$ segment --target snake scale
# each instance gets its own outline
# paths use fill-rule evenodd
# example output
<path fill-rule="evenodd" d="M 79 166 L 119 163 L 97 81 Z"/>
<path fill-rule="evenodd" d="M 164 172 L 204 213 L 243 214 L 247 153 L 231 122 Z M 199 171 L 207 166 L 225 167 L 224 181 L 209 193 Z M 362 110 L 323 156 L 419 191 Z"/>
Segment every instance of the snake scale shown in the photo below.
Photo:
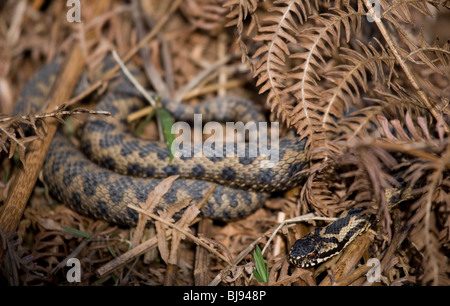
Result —
<path fill-rule="evenodd" d="M 261 163 L 267 156 L 249 154 L 252 149 L 245 147 L 246 157 L 211 157 L 199 156 L 175 158 L 171 164 L 166 143 L 145 140 L 135 137 L 131 132 L 126 121 L 127 114 L 145 106 L 142 97 L 122 73 L 111 81 L 106 94 L 102 96 L 95 109 L 112 113 L 110 118 L 90 116 L 85 124 L 80 148 L 75 147 L 60 131 L 56 133 L 43 168 L 44 179 L 53 195 L 59 200 L 80 213 L 110 222 L 134 226 L 138 219 L 138 213 L 126 205 L 144 203 L 152 191 L 164 178 L 174 175 L 180 175 L 155 209 L 160 210 L 189 197 L 200 202 L 215 184 L 215 190 L 201 210 L 203 216 L 223 220 L 230 220 L 247 216 L 263 205 L 272 192 L 287 190 L 303 183 L 305 178 L 297 174 L 308 166 L 305 150 L 305 139 L 301 141 L 292 133 L 280 139 L 277 149 L 280 161 L 271 168 L 262 168 Z M 370 218 L 363 214 L 361 208 L 349 212 L 337 221 L 324 228 L 319 228 L 296 242 L 290 252 L 290 263 L 303 267 L 315 265 L 338 253 L 370 225 Z M 162 99 L 163 106 L 178 120 L 191 122 L 194 114 L 202 114 L 204 122 L 216 120 L 221 121 L 259 122 L 266 119 L 249 100 L 238 97 L 223 97 L 204 101 L 194 106 L 174 103 L 168 99 Z M 38 112 L 44 104 L 61 65 L 59 60 L 55 60 L 38 71 L 25 86 L 20 95 L 14 113 Z M 102 64 L 103 73 L 113 67 L 115 63 L 108 56 Z M 134 67 L 132 71 L 137 78 L 143 74 Z M 225 151 L 225 146 L 214 150 Z"/>

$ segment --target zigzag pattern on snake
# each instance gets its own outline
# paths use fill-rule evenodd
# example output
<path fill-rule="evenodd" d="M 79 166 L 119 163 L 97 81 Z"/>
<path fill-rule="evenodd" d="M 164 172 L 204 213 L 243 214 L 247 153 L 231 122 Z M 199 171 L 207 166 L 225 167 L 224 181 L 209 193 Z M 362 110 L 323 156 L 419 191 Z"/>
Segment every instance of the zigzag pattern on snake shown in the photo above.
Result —
<path fill-rule="evenodd" d="M 81 151 L 59 132 L 55 135 L 43 169 L 44 178 L 51 192 L 56 198 L 80 213 L 111 222 L 133 226 L 137 222 L 138 214 L 126 205 L 144 203 L 151 192 L 166 176 L 179 175 L 180 179 L 176 180 L 155 209 L 159 210 L 187 198 L 199 201 L 203 199 L 211 188 L 216 185 L 214 192 L 202 209 L 203 216 L 225 220 L 240 218 L 248 215 L 263 205 L 271 192 L 286 190 L 302 184 L 305 179 L 300 173 L 308 164 L 305 151 L 306 138 L 298 142 L 298 136 L 292 133 L 280 139 L 279 146 L 274 148 L 279 155 L 279 161 L 271 168 L 261 168 L 262 162 L 270 158 L 253 151 L 255 147 L 245 146 L 245 157 L 228 157 L 226 147 L 214 148 L 214 152 L 224 152 L 219 158 L 208 152 L 210 157 L 189 155 L 177 158 L 171 163 L 168 149 L 165 143 L 148 141 L 134 137 L 127 126 L 126 118 L 129 113 L 144 106 L 143 98 L 122 74 L 110 83 L 108 92 L 97 105 L 96 109 L 110 112 L 112 116 L 104 120 L 92 115 L 86 122 L 81 142 Z M 289 262 L 300 267 L 309 267 L 320 263 L 339 253 L 359 235 L 369 228 L 374 220 L 374 215 L 359 207 L 346 212 L 336 221 L 322 228 L 318 228 L 295 242 L 289 253 Z M 266 119 L 249 100 L 236 97 L 225 97 L 204 101 L 194 106 L 176 104 L 167 99 L 162 99 L 162 103 L 178 120 L 192 121 L 195 114 L 202 114 L 205 122 L 216 120 L 221 121 L 260 122 Z M 59 61 L 55 61 L 40 70 L 26 85 L 19 99 L 14 113 L 37 112 L 45 101 L 60 66 Z M 103 71 L 113 68 L 114 64 L 108 57 L 103 64 Z M 140 72 L 134 68 L 133 73 L 138 77 L 143 77 Z M 238 149 L 236 144 L 233 148 L 235 156 Z M 195 151 L 195 147 L 189 149 Z"/>
<path fill-rule="evenodd" d="M 299 142 L 293 133 L 279 140 L 279 162 L 272 168 L 261 168 L 261 160 L 269 158 L 263 156 L 251 157 L 248 147 L 246 157 L 207 157 L 177 158 L 170 164 L 167 146 L 161 142 L 152 142 L 133 137 L 126 123 L 126 116 L 131 112 L 145 106 L 144 100 L 122 73 L 110 83 L 108 91 L 98 104 L 96 109 L 110 112 L 112 116 L 104 120 L 92 115 L 86 122 L 81 142 L 83 153 L 61 134 L 57 133 L 53 141 L 43 169 L 44 178 L 51 192 L 56 198 L 80 213 L 119 224 L 135 225 L 138 217 L 135 211 L 127 207 L 128 203 L 136 205 L 145 201 L 152 190 L 167 176 L 180 175 L 156 209 L 162 209 L 188 197 L 198 202 L 204 198 L 213 185 L 217 185 L 212 195 L 202 209 L 202 214 L 207 217 L 225 220 L 235 219 L 248 215 L 263 205 L 270 192 L 289 189 L 302 183 L 304 179 L 301 175 L 296 175 L 306 166 L 305 140 Z M 249 122 L 265 120 L 259 111 L 246 99 L 234 97 L 226 97 L 205 101 L 195 106 L 176 104 L 167 99 L 162 100 L 163 104 L 178 120 L 191 121 L 194 114 L 202 113 L 204 121 L 221 120 Z M 37 112 L 45 101 L 52 83 L 58 72 L 60 65 L 58 61 L 54 61 L 40 70 L 27 84 L 20 95 L 15 114 L 30 111 Z M 107 58 L 102 65 L 105 72 L 115 64 Z M 138 70 L 132 70 L 137 77 L 142 76 Z"/>

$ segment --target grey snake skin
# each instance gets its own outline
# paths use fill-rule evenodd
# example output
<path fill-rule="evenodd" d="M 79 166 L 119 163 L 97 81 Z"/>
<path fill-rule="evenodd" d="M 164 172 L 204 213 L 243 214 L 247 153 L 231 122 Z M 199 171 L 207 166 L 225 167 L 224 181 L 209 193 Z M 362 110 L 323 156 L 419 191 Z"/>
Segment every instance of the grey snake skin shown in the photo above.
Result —
<path fill-rule="evenodd" d="M 55 136 L 47 156 L 43 171 L 44 179 L 53 195 L 59 200 L 80 213 L 110 222 L 133 226 L 137 223 L 138 213 L 126 206 L 132 204 L 137 206 L 145 201 L 150 193 L 164 178 L 174 175 L 180 176 L 155 210 L 159 210 L 187 198 L 192 198 L 194 202 L 202 200 L 211 188 L 216 185 L 214 192 L 202 209 L 203 216 L 222 220 L 241 218 L 250 214 L 263 205 L 271 192 L 286 190 L 302 183 L 305 178 L 298 174 L 306 165 L 304 148 L 305 141 L 298 142 L 293 133 L 279 140 L 279 161 L 273 168 L 265 169 L 260 167 L 261 159 L 269 159 L 263 156 L 251 157 L 247 146 L 245 157 L 185 157 L 175 158 L 172 164 L 169 163 L 169 154 L 166 144 L 162 142 L 154 142 L 137 138 L 131 133 L 126 122 L 126 117 L 129 113 L 147 105 L 124 75 L 120 75 L 112 81 L 106 94 L 101 98 L 95 109 L 110 112 L 111 116 L 104 120 L 91 115 L 85 124 L 80 149 L 76 148 L 62 133 L 58 132 Z M 204 101 L 195 106 L 174 103 L 167 99 L 162 99 L 162 104 L 177 120 L 192 121 L 194 114 L 203 114 L 203 120 L 257 122 L 265 119 L 252 103 L 246 99 L 237 97 L 225 97 Z M 52 83 L 58 73 L 60 62 L 56 60 L 42 68 L 25 86 L 18 100 L 15 113 L 38 112 L 45 101 Z M 106 71 L 115 64 L 108 58 L 104 61 L 102 69 Z M 130 68 L 138 78 L 142 75 L 138 70 Z"/>

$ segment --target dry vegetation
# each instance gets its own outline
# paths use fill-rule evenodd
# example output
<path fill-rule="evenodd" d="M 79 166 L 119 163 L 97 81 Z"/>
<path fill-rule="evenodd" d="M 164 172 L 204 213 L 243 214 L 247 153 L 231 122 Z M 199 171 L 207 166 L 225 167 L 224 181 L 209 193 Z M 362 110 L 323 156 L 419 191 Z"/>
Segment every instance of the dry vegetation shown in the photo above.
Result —
<path fill-rule="evenodd" d="M 195 102 L 204 97 L 232 92 L 246 96 L 266 107 L 272 119 L 281 121 L 307 139 L 307 152 L 311 161 L 308 180 L 304 185 L 272 200 L 250 217 L 226 224 L 197 219 L 195 210 L 178 222 L 175 230 L 167 224 L 168 214 L 157 223 L 156 228 L 128 229 L 84 217 L 50 199 L 42 182 L 38 182 L 14 234 L 0 232 L 6 254 L 2 266 L 4 282 L 24 285 L 67 284 L 65 260 L 72 257 L 81 258 L 83 272 L 82 284 L 159 285 L 188 285 L 201 284 L 244 285 L 257 283 L 251 275 L 253 246 L 264 246 L 280 221 L 315 211 L 319 216 L 335 217 L 353 205 L 371 205 L 378 209 L 379 223 L 375 231 L 361 237 L 349 254 L 355 258 L 326 264 L 316 271 L 290 268 L 285 258 L 292 241 L 323 221 L 302 223 L 284 228 L 271 242 L 265 255 L 270 270 L 269 285 L 353 284 L 366 284 L 364 260 L 375 257 L 381 260 L 383 285 L 449 285 L 450 189 L 450 157 L 449 118 L 450 81 L 449 9 L 447 1 L 381 1 L 380 23 L 367 22 L 368 1 L 283 0 L 82 1 L 82 24 L 67 23 L 65 1 L 21 0 L 0 2 L 0 114 L 0 173 L 0 203 L 5 202 L 29 143 L 43 136 L 44 118 L 71 115 L 73 111 L 61 109 L 52 114 L 10 117 L 18 92 L 39 67 L 79 45 L 90 70 L 112 49 L 124 57 L 142 41 L 148 40 L 132 61 L 144 67 L 155 90 L 162 95 Z M 397 188 L 408 196 L 390 213 L 386 189 Z M 32 126 L 37 136 L 23 136 L 18 123 Z M 88 239 L 67 228 L 90 234 Z M 11 159 L 16 151 L 19 158 Z"/>

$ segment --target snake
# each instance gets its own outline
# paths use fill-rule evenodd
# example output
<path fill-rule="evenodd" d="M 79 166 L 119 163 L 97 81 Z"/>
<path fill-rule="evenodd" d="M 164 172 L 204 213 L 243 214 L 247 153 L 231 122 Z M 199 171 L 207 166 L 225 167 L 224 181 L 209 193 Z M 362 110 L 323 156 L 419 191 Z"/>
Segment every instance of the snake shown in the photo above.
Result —
<path fill-rule="evenodd" d="M 128 114 L 148 105 L 141 94 L 121 71 L 109 84 L 107 91 L 97 99 L 95 109 L 111 113 L 110 117 L 89 116 L 84 125 L 79 147 L 75 146 L 61 131 L 56 132 L 49 150 L 42 170 L 44 181 L 55 198 L 81 214 L 112 223 L 135 226 L 140 215 L 129 205 L 138 206 L 146 202 L 154 189 L 168 177 L 179 176 L 156 206 L 155 213 L 189 198 L 194 203 L 207 199 L 201 210 L 201 216 L 225 221 L 243 218 L 260 208 L 272 193 L 288 190 L 305 183 L 304 171 L 308 166 L 305 138 L 301 140 L 296 133 L 290 133 L 280 138 L 278 144 L 271 144 L 278 157 L 277 162 L 268 167 L 261 166 L 271 158 L 246 142 L 242 148 L 235 144 L 230 147 L 220 143 L 203 149 L 203 154 L 195 154 L 196 145 L 183 147 L 189 154 L 171 158 L 166 142 L 145 140 L 134 135 L 127 121 Z M 364 214 L 364 208 L 357 208 L 349 211 L 336 221 L 323 228 L 318 228 L 295 242 L 289 253 L 289 263 L 299 267 L 309 267 L 320 263 L 339 253 L 359 235 L 369 228 L 373 220 L 372 214 Z M 194 105 L 175 102 L 169 98 L 159 97 L 153 92 L 149 91 L 178 121 L 193 122 L 195 114 L 202 114 L 202 121 L 261 122 L 266 120 L 264 114 L 248 99 L 235 96 L 218 97 L 202 101 Z M 56 59 L 43 67 L 26 83 L 18 98 L 14 113 L 18 114 L 40 112 L 49 97 L 50 90 L 62 65 L 62 59 Z M 104 74 L 117 64 L 110 57 L 106 57 L 99 70 Z M 138 79 L 143 79 L 144 75 L 138 68 L 131 66 L 130 71 Z M 80 78 L 76 93 L 86 86 L 86 76 Z M 173 217 L 180 218 L 183 210 Z"/>

